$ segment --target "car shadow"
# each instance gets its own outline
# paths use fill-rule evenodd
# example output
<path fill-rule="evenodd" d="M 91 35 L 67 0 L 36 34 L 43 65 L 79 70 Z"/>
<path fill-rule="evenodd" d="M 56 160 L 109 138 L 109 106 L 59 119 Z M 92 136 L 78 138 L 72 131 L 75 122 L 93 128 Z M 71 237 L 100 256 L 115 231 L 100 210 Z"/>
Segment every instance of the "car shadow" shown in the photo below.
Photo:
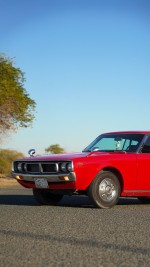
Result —
<path fill-rule="evenodd" d="M 1 195 L 0 196 L 0 205 L 9 205 L 28 206 L 38 206 L 38 205 L 34 198 L 32 194 L 22 194 L 24 195 L 18 194 L 5 194 Z M 89 198 L 86 196 L 64 196 L 62 200 L 58 203 L 57 202 L 57 206 L 75 207 L 94 208 L 93 204 L 91 203 Z M 116 204 L 120 206 L 125 205 L 144 205 L 136 198 L 120 198 L 118 204 Z"/>
<path fill-rule="evenodd" d="M 32 206 L 36 205 L 36 201 L 35 201 L 33 196 L 31 195 L 13 195 L 9 194 L 11 195 L 0 195 L 0 205 L 15 205 L 22 206 L 26 205 L 28 206 Z"/>

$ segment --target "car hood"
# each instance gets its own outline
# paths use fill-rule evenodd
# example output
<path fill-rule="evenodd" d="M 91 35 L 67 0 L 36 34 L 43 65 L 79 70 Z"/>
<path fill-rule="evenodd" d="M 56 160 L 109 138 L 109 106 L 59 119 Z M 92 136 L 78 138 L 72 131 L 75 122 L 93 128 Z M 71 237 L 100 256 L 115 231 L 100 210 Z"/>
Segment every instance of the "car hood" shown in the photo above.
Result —
<path fill-rule="evenodd" d="M 79 158 L 94 156 L 101 156 L 108 155 L 111 153 L 103 152 L 82 152 L 78 153 L 74 153 L 60 154 L 54 154 L 42 156 L 38 156 L 23 158 L 19 160 L 28 161 L 59 161 L 57 160 L 62 161 L 71 160 Z"/>

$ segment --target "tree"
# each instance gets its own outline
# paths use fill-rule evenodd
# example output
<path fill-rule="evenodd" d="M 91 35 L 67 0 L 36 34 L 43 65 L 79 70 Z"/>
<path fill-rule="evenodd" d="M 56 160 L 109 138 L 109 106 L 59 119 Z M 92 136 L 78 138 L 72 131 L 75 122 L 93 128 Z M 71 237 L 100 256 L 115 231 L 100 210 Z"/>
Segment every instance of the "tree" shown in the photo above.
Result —
<path fill-rule="evenodd" d="M 7 59 L 5 55 L 1 54 L 0 55 L 0 136 L 8 131 L 13 130 L 17 130 L 19 126 L 20 127 L 27 127 L 31 125 L 34 118 L 34 114 L 35 106 L 36 106 L 35 101 L 30 98 L 27 92 L 24 87 L 25 77 L 24 79 L 24 74 L 20 69 L 15 67 L 15 64 L 12 59 L 8 58 Z"/>
<path fill-rule="evenodd" d="M 60 145 L 58 144 L 54 144 L 52 145 L 51 145 L 47 148 L 44 150 L 47 152 L 49 152 L 53 154 L 61 154 L 65 152 L 64 148 L 60 147 Z"/>
<path fill-rule="evenodd" d="M 19 158 L 23 158 L 25 156 L 22 153 L 14 150 L 2 149 L 0 149 L 0 174 L 2 175 L 6 175 L 10 174 L 11 170 L 12 161 L 13 161 Z"/>

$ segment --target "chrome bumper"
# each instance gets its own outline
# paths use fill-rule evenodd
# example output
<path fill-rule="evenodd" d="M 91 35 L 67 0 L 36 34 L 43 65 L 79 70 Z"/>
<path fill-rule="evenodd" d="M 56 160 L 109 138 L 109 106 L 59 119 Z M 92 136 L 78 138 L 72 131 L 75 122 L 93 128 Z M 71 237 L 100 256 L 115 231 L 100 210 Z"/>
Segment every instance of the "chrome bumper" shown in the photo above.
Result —
<path fill-rule="evenodd" d="M 36 175 L 34 174 L 30 174 L 16 173 L 12 172 L 13 177 L 18 180 L 33 182 L 36 180 L 34 179 L 41 179 L 39 178 L 46 179 L 48 183 L 54 183 L 67 182 L 71 182 L 76 181 L 76 176 L 74 172 L 69 173 L 65 174 L 66 173 L 62 174 L 53 174 L 49 175 L 51 174 L 45 175 L 41 174 L 40 176 L 40 174 Z"/>

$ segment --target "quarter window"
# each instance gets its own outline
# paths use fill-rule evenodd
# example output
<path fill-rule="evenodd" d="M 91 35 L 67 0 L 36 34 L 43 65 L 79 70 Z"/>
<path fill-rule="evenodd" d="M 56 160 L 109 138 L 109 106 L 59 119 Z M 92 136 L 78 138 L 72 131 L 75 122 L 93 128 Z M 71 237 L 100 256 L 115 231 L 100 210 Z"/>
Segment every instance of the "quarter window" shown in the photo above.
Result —
<path fill-rule="evenodd" d="M 144 145 L 142 149 L 142 153 L 150 153 L 150 136 L 149 136 Z"/>

